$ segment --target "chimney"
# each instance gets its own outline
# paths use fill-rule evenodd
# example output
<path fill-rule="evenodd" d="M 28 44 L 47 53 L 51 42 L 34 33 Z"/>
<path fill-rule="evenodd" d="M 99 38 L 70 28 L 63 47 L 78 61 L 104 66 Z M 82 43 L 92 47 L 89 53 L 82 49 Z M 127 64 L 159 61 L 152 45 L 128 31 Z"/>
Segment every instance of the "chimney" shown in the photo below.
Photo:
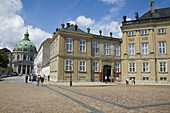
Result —
<path fill-rule="evenodd" d="M 70 23 L 67 23 L 67 28 L 70 27 Z"/>
<path fill-rule="evenodd" d="M 65 24 L 61 24 L 62 28 L 63 30 L 65 25 Z"/>
<path fill-rule="evenodd" d="M 87 28 L 87 32 L 90 33 L 90 28 Z"/>
<path fill-rule="evenodd" d="M 99 32 L 100 36 L 102 32 L 100 29 Z"/>
<path fill-rule="evenodd" d="M 123 19 L 125 23 L 126 21 L 126 16 L 123 16 Z"/>
<path fill-rule="evenodd" d="M 112 37 L 112 32 L 110 32 L 110 37 Z"/>
<path fill-rule="evenodd" d="M 55 33 L 54 31 L 53 35 L 57 34 Z"/>
<path fill-rule="evenodd" d="M 139 19 L 139 15 L 138 12 L 135 12 L 135 17 L 137 21 Z"/>
<path fill-rule="evenodd" d="M 151 1 L 151 13 L 154 13 L 155 11 L 154 5 L 154 1 Z"/>
<path fill-rule="evenodd" d="M 57 33 L 58 29 L 58 27 L 56 30 Z"/>
<path fill-rule="evenodd" d="M 78 29 L 78 25 L 76 23 L 75 25 L 75 31 L 79 30 Z"/>

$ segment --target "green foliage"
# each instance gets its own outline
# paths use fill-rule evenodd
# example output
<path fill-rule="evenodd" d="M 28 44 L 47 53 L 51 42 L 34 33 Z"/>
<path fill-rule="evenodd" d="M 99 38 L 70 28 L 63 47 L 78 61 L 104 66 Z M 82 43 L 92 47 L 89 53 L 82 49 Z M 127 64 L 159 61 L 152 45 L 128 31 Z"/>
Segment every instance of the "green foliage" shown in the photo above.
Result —
<path fill-rule="evenodd" d="M 0 50 L 0 67 L 5 68 L 9 67 L 8 66 L 9 61 L 8 58 L 8 54 L 2 50 Z"/>

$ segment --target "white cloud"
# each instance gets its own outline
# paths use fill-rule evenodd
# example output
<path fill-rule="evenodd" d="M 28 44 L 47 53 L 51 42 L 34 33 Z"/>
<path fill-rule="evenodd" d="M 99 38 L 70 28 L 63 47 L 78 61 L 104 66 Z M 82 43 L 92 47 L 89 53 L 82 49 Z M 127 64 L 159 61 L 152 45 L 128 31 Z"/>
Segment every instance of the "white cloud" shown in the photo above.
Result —
<path fill-rule="evenodd" d="M 76 22 L 77 21 L 71 21 L 73 20 L 69 21 L 70 24 L 74 24 L 75 26 Z"/>
<path fill-rule="evenodd" d="M 87 18 L 84 16 L 79 16 L 76 20 L 76 21 L 80 26 L 85 27 L 89 27 L 95 23 L 95 20 L 90 19 L 92 18 Z"/>
<path fill-rule="evenodd" d="M 128 18 L 125 20 L 130 21 L 133 19 L 131 18 L 126 17 Z"/>
<path fill-rule="evenodd" d="M 121 4 L 125 1 L 123 0 L 100 0 L 109 4 Z"/>
<path fill-rule="evenodd" d="M 23 39 L 24 35 L 24 34 L 26 31 L 26 25 L 24 25 L 24 21 L 22 17 L 18 14 L 21 11 L 22 7 L 22 2 L 19 0 L 0 0 L 0 35 L 0 48 L 2 48 L 6 47 L 10 49 L 12 51 L 16 44 Z M 29 24 L 28 29 L 30 36 L 30 40 L 34 43 L 37 48 L 38 49 L 41 43 L 47 38 L 52 37 L 51 34 L 48 33 L 38 28 L 32 28 L 34 27 L 30 25 Z"/>

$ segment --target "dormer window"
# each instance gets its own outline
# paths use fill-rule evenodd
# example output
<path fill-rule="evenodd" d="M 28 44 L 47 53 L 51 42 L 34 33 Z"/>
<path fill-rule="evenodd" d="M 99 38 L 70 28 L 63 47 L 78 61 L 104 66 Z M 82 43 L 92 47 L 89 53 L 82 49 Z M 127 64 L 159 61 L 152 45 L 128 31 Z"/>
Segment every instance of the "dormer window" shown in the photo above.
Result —
<path fill-rule="evenodd" d="M 148 35 L 148 30 L 142 30 L 140 31 L 141 35 Z"/>
<path fill-rule="evenodd" d="M 159 29 L 158 30 L 158 34 L 165 34 L 165 29 L 163 28 Z"/>
<path fill-rule="evenodd" d="M 135 32 L 133 31 L 129 31 L 128 34 L 128 36 L 135 36 Z"/>

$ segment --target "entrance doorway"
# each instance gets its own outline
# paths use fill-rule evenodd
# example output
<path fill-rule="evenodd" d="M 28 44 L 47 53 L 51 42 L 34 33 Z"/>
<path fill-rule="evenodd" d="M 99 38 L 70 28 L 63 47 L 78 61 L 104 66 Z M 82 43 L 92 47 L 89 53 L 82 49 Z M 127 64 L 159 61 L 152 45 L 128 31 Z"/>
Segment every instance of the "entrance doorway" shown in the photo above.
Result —
<path fill-rule="evenodd" d="M 111 81 L 109 80 L 109 76 L 111 76 L 111 66 L 107 65 L 104 65 L 103 68 L 103 82 L 105 82 L 105 76 L 107 76 L 107 81 Z"/>

